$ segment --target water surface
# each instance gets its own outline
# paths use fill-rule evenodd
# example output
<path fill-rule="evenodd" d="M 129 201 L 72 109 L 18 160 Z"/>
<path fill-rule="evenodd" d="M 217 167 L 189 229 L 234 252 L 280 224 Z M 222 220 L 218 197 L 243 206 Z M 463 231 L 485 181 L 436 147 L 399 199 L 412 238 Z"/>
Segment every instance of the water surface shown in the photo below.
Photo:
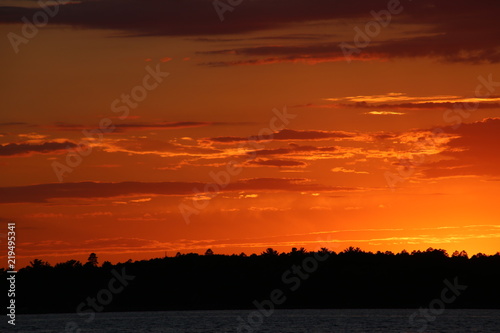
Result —
<path fill-rule="evenodd" d="M 213 311 L 188 311 L 97 313 L 93 320 L 86 322 L 89 316 L 82 317 L 75 314 L 19 315 L 16 319 L 16 331 L 24 333 L 36 332 L 47 333 L 77 332 L 84 333 L 153 333 L 157 332 L 174 333 L 222 333 L 226 332 L 245 333 L 255 332 L 268 333 L 386 333 L 396 332 L 401 333 L 419 332 L 432 333 L 500 333 L 500 310 L 447 310 L 434 317 L 412 316 L 416 309 L 403 310 L 399 309 L 392 310 L 382 309 L 350 310 L 341 310 L 276 310 L 267 317 L 255 310 Z M 5 320 L 1 326 L 7 326 Z"/>

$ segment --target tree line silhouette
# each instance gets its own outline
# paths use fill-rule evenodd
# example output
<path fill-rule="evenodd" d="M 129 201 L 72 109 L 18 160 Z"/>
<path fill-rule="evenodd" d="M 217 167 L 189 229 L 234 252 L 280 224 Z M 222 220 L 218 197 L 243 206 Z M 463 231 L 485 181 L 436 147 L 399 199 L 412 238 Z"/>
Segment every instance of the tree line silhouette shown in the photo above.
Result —
<path fill-rule="evenodd" d="M 318 251 L 309 252 L 303 248 L 293 248 L 290 252 L 282 253 L 270 248 L 260 254 L 218 255 L 210 249 L 203 255 L 190 253 L 161 258 L 112 264 L 107 261 L 100 265 L 96 254 L 92 253 L 84 264 L 74 259 L 53 266 L 37 258 L 28 266 L 18 271 L 16 279 L 16 301 L 18 313 L 43 313 L 76 312 L 79 305 L 89 297 L 98 294 L 118 272 L 125 272 L 135 278 L 104 307 L 104 311 L 196 310 L 205 309 L 249 309 L 253 307 L 253 302 L 267 299 L 273 290 L 280 289 L 286 292 L 286 301 L 277 308 L 417 308 L 427 306 L 431 300 L 439 298 L 444 287 L 444 280 L 452 281 L 456 280 L 467 287 L 448 308 L 500 308 L 500 252 L 495 255 L 476 254 L 471 257 L 464 251 L 455 251 L 451 256 L 444 250 L 430 248 L 426 251 L 400 252 L 366 252 L 358 248 L 350 247 L 338 253 L 323 248 Z M 301 277 L 300 288 L 291 291 L 283 274 L 301 265 L 308 260 L 312 261 L 315 257 L 322 256 L 323 260 Z M 7 289 L 6 269 L 0 269 L 0 277 Z"/>

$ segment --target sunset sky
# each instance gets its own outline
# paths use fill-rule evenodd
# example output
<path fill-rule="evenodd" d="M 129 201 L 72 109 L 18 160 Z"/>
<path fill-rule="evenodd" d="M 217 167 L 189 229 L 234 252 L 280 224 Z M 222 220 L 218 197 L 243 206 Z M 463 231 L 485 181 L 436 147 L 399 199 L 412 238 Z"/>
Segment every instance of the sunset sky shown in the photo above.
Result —
<path fill-rule="evenodd" d="M 216 253 L 259 253 L 270 246 L 282 252 L 302 246 L 311 251 L 325 246 L 338 252 L 352 245 L 371 251 L 425 250 L 430 247 L 492 254 L 500 251 L 500 151 L 500 30 L 498 1 L 378 0 L 335 1 L 331 0 L 179 0 L 94 0 L 41 2 L 49 6 L 42 9 L 35 0 L 0 1 L 1 66 L 0 91 L 0 240 L 5 244 L 8 221 L 16 221 L 18 265 L 24 266 L 37 257 L 53 264 L 75 258 L 85 263 L 90 252 L 96 252 L 100 262 L 138 260 L 190 252 L 204 253 L 209 247 Z"/>

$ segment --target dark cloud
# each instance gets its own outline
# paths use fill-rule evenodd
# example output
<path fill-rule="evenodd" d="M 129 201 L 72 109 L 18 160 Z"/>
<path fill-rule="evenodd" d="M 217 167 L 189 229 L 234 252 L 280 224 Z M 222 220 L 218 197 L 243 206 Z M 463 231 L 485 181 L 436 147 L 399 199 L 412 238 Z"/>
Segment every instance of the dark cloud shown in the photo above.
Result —
<path fill-rule="evenodd" d="M 146 123 L 142 122 L 132 123 L 119 123 L 113 122 L 113 124 L 109 126 L 109 133 L 121 133 L 127 131 L 156 130 L 171 130 L 188 128 L 212 126 L 223 126 L 227 125 L 232 126 L 243 126 L 256 124 L 252 122 L 217 122 L 195 121 L 181 121 L 177 122 L 166 122 Z M 92 126 L 88 126 L 81 124 L 74 124 L 58 122 L 52 126 L 59 130 L 68 131 L 78 131 L 92 129 Z M 115 130 L 110 130 L 113 125 Z"/>
<path fill-rule="evenodd" d="M 181 1 L 165 0 L 96 0 L 76 3 L 69 3 L 60 7 L 58 13 L 49 21 L 53 24 L 71 25 L 76 27 L 118 30 L 140 36 L 151 35 L 189 36 L 223 34 L 235 34 L 277 28 L 301 22 L 339 18 L 355 17 L 366 14 L 362 9 L 369 10 L 373 8 L 384 8 L 387 4 L 387 0 L 371 0 L 369 8 L 365 1 L 342 2 L 334 2 L 327 0 L 316 0 L 313 6 L 309 0 L 292 0 L 288 1 L 278 0 L 265 0 L 243 1 L 235 10 L 226 13 L 224 22 L 220 22 L 212 0 L 185 0 Z M 6 23 L 20 22 L 23 16 L 30 17 L 40 8 L 3 7 L 0 16 L 0 21 Z"/>
<path fill-rule="evenodd" d="M 74 143 L 67 141 L 63 142 L 46 142 L 38 144 L 20 143 L 11 143 L 3 145 L 0 145 L 0 156 L 10 156 L 25 155 L 33 153 L 49 153 L 64 150 L 68 148 L 75 148 L 77 145 Z"/>
<path fill-rule="evenodd" d="M 215 137 L 207 139 L 208 140 L 213 142 L 226 143 L 232 143 L 236 142 L 249 141 L 250 139 L 248 138 L 232 136 L 227 136 L 223 137 Z"/>
<path fill-rule="evenodd" d="M 365 28 L 364 24 L 374 20 L 371 13 L 387 10 L 388 0 L 360 0 L 342 1 L 320 0 L 262 0 L 244 1 L 224 14 L 225 20 L 221 23 L 211 0 L 185 0 L 181 1 L 165 0 L 95 0 L 75 2 L 60 6 L 58 14 L 50 19 L 50 24 L 66 25 L 81 28 L 120 31 L 127 36 L 200 36 L 238 34 L 289 27 L 314 22 L 326 24 L 327 20 L 331 21 L 330 31 L 335 32 L 335 24 L 358 26 L 362 32 Z M 401 0 L 402 12 L 391 16 L 390 25 L 404 31 L 414 31 L 414 36 L 404 35 L 398 39 L 382 40 L 376 38 L 360 52 L 362 57 L 435 57 L 449 62 L 494 63 L 500 62 L 500 27 L 497 23 L 500 4 L 497 0 L 472 1 L 468 0 L 431 0 L 409 1 Z M 355 31 L 342 39 L 324 43 L 302 44 L 294 46 L 282 46 L 233 49 L 234 54 L 259 57 L 252 59 L 206 63 L 212 65 L 254 64 L 289 61 L 335 61 L 342 60 L 343 54 L 338 45 L 342 41 L 353 45 Z M 0 22 L 5 23 L 21 22 L 23 16 L 30 18 L 41 8 L 1 7 Z M 292 36 L 292 40 L 304 40 L 305 36 Z"/>
<path fill-rule="evenodd" d="M 259 37 L 237 38 L 211 38 L 205 37 L 193 38 L 189 39 L 200 42 L 209 42 L 213 43 L 230 42 L 248 41 L 269 40 L 320 40 L 326 38 L 334 36 L 330 34 L 289 34 L 287 35 L 265 36 Z M 202 54 L 205 53 L 209 54 L 214 52 L 198 52 Z M 219 53 L 218 51 L 214 53 Z"/>
<path fill-rule="evenodd" d="M 390 104 L 386 103 L 376 104 L 372 104 L 364 102 L 359 102 L 352 104 L 339 104 L 339 106 L 344 107 L 356 108 L 373 109 L 387 109 L 406 110 L 417 109 L 415 110 L 436 109 L 452 109 L 456 107 L 463 107 L 464 103 L 462 102 L 430 102 L 416 103 L 412 102 L 408 103 L 402 103 Z M 487 109 L 500 108 L 500 103 L 484 102 L 477 102 L 477 109 Z"/>
<path fill-rule="evenodd" d="M 243 60 L 216 61 L 206 62 L 200 65 L 215 67 L 226 66 L 249 65 L 256 65 L 289 62 L 305 62 L 314 63 L 322 61 L 344 61 L 345 57 L 337 42 L 323 43 L 315 44 L 291 45 L 286 46 L 282 45 L 262 46 L 244 47 L 203 52 L 199 52 L 200 54 L 215 55 L 233 55 L 247 58 Z M 249 59 L 248 57 L 254 57 Z"/>
<path fill-rule="evenodd" d="M 286 129 L 276 132 L 270 135 L 243 137 L 228 136 L 224 137 L 215 137 L 207 139 L 209 141 L 221 143 L 228 143 L 248 141 L 257 141 L 280 140 L 309 140 L 313 141 L 318 140 L 322 140 L 340 138 L 350 138 L 355 136 L 354 134 L 346 132 L 338 131 L 307 130 L 297 130 Z"/>
<path fill-rule="evenodd" d="M 358 33 L 353 32 L 351 36 L 345 39 L 326 42 L 289 45 L 255 46 L 216 50 L 205 53 L 212 54 L 225 54 L 246 57 L 242 60 L 231 60 L 206 62 L 202 65 L 213 66 L 254 65 L 287 62 L 302 62 L 313 63 L 329 61 L 345 61 L 344 51 L 355 50 L 348 53 L 352 60 L 358 59 L 431 57 L 450 62 L 485 63 L 498 63 L 500 59 L 500 41 L 496 38 L 500 33 L 500 26 L 496 22 L 500 8 L 500 3 L 491 0 L 473 3 L 466 0 L 449 1 L 433 0 L 415 2 L 401 1 L 403 12 L 392 16 L 390 24 L 403 31 L 411 26 L 416 27 L 420 36 L 383 40 L 377 37 L 367 38 L 372 42 L 365 45 L 356 44 L 354 40 Z M 358 27 L 361 32 L 365 31 L 364 23 L 373 22 L 373 17 L 366 17 L 371 12 L 385 9 L 383 5 L 372 1 L 351 1 L 358 6 L 358 10 L 343 18 L 343 11 L 331 15 L 330 19 L 349 18 L 367 18 L 360 25 L 359 20 L 351 23 L 353 27 Z M 344 50 L 339 46 L 341 42 L 346 44 Z M 342 24 L 349 24 L 349 20 L 343 19 Z M 366 32 L 364 37 L 357 39 L 365 42 L 366 37 Z"/>
<path fill-rule="evenodd" d="M 0 203 L 46 203 L 53 199 L 67 199 L 74 198 L 85 199 L 110 198 L 143 195 L 193 195 L 205 188 L 206 183 L 194 182 L 122 182 L 118 183 L 88 182 L 82 182 L 78 183 L 57 183 L 12 187 L 0 187 Z M 328 186 L 311 183 L 305 179 L 261 178 L 256 178 L 237 181 L 228 185 L 224 188 L 217 186 L 221 191 L 243 191 L 250 190 L 273 191 L 335 191 L 350 190 L 353 188 Z"/>
<path fill-rule="evenodd" d="M 376 134 L 371 134 L 371 135 L 374 139 L 381 140 L 394 139 L 398 137 L 398 135 L 394 133 L 374 133 Z"/>
<path fill-rule="evenodd" d="M 304 166 L 307 164 L 306 163 L 299 161 L 288 160 L 274 159 L 258 159 L 260 160 L 256 160 L 248 162 L 250 164 L 262 166 L 267 166 L 286 167 L 293 167 Z"/>
<path fill-rule="evenodd" d="M 178 182 L 150 183 L 132 182 L 110 183 L 83 182 L 79 183 L 59 183 L 12 187 L 6 187 L 0 188 L 0 203 L 36 202 L 42 203 L 54 198 L 105 198 L 146 194 L 176 194 L 178 195 L 190 193 L 194 186 L 201 185 L 197 183 Z"/>
<path fill-rule="evenodd" d="M 285 129 L 273 135 L 273 140 L 319 140 L 337 138 L 345 138 L 354 137 L 355 135 L 350 133 L 338 131 L 331 131 L 309 130 L 295 130 Z"/>
<path fill-rule="evenodd" d="M 330 104 L 317 104 L 311 103 L 294 105 L 293 107 L 327 108 L 336 109 L 347 108 L 385 110 L 387 109 L 404 110 L 419 110 L 440 109 L 442 110 L 460 108 L 469 108 L 473 106 L 478 109 L 491 109 L 500 108 L 500 103 L 497 103 L 500 99 L 499 95 L 493 95 L 485 97 L 455 96 L 411 96 L 401 93 L 390 93 L 385 95 L 363 96 L 355 96 L 336 99 L 326 99 L 334 102 Z M 362 101 L 362 99 L 371 100 L 379 99 L 385 101 L 381 102 L 374 102 Z M 400 102 L 401 99 L 409 101 Z"/>
<path fill-rule="evenodd" d="M 184 122 L 174 122 L 152 123 L 114 123 L 115 128 L 112 132 L 120 132 L 134 130 L 162 130 L 177 129 L 195 127 L 199 127 L 208 126 L 216 124 L 212 122 L 191 122 L 188 121 Z M 59 122 L 54 124 L 56 128 L 62 130 L 79 131 L 90 128 L 92 127 L 79 124 L 73 124 L 63 123 Z"/>
<path fill-rule="evenodd" d="M 413 110 L 417 111 L 422 110 L 444 110 L 470 108 L 472 104 L 477 109 L 500 109 L 500 103 L 487 102 L 487 99 L 482 99 L 485 101 L 467 102 L 421 102 L 417 103 L 413 102 L 403 103 L 378 103 L 357 102 L 349 104 L 347 103 L 317 104 L 310 103 L 306 104 L 294 105 L 293 107 L 321 108 L 330 109 L 340 109 L 345 108 L 358 109 L 381 110 L 408 111 Z"/>

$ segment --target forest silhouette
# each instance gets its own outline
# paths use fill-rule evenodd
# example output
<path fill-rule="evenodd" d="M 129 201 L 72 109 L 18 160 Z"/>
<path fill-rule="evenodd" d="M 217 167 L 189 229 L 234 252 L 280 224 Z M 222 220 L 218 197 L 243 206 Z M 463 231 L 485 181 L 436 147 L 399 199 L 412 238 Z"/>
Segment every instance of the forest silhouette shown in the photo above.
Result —
<path fill-rule="evenodd" d="M 282 303 L 275 308 L 414 308 L 425 307 L 434 299 L 440 298 L 445 287 L 453 283 L 464 286 L 447 308 L 500 308 L 500 252 L 495 255 L 476 254 L 469 258 L 466 252 L 455 252 L 451 255 L 440 249 L 397 253 L 387 252 L 365 252 L 358 248 L 351 247 L 339 253 L 324 248 L 310 253 L 303 248 L 293 248 L 289 253 L 280 253 L 270 248 L 258 255 L 222 255 L 216 254 L 210 249 L 203 255 L 192 253 L 154 259 L 113 264 L 106 262 L 99 266 L 97 254 L 92 253 L 85 264 L 73 259 L 53 266 L 38 258 L 17 273 L 16 303 L 19 313 L 44 313 L 77 312 L 80 305 L 109 287 L 120 291 L 96 311 L 209 310 L 214 309 L 254 309 L 254 303 L 269 299 L 271 291 L 278 290 L 282 292 Z M 117 277 L 122 274 L 131 277 L 118 288 Z M 0 278 L 6 283 L 6 270 L 0 268 Z"/>

